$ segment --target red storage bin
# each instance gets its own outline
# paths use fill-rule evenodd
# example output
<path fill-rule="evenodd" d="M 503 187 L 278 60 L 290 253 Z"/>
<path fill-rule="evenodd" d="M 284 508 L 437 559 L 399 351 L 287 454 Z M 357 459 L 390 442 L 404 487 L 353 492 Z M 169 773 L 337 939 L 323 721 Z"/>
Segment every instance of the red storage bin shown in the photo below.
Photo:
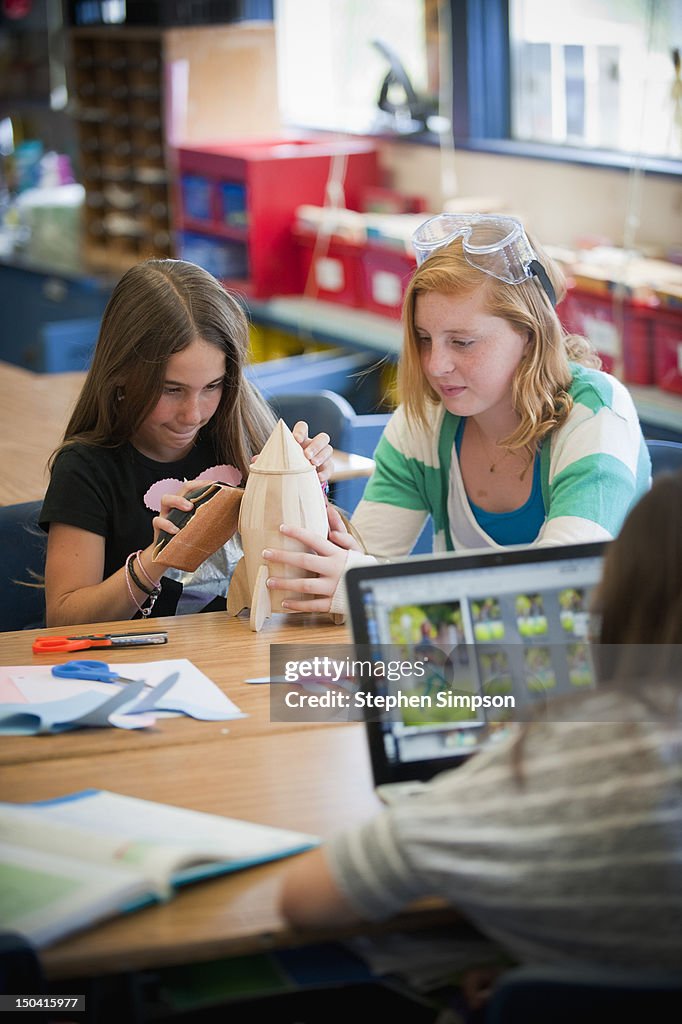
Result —
<path fill-rule="evenodd" d="M 369 243 L 363 248 L 361 259 L 362 283 L 362 294 L 361 305 L 366 309 L 379 314 L 396 318 L 400 317 L 404 295 L 410 279 L 416 268 L 415 256 Z"/>
<path fill-rule="evenodd" d="M 655 382 L 660 388 L 682 395 L 682 310 L 666 309 L 657 309 L 653 317 L 654 339 Z"/>
<path fill-rule="evenodd" d="M 362 303 L 362 290 L 360 276 L 360 247 L 328 236 L 322 237 L 318 243 L 316 234 L 296 228 L 293 233 L 298 245 L 300 260 L 300 292 L 310 297 L 358 308 Z"/>
<path fill-rule="evenodd" d="M 641 386 L 654 384 L 653 349 L 653 321 L 657 311 L 650 306 L 627 299 L 619 300 L 612 294 L 593 293 L 574 286 L 569 289 L 564 299 L 557 308 L 561 321 L 570 332 L 582 335 L 589 339 L 602 359 L 603 369 L 608 372 L 613 372 L 616 355 L 622 345 L 624 380 Z"/>

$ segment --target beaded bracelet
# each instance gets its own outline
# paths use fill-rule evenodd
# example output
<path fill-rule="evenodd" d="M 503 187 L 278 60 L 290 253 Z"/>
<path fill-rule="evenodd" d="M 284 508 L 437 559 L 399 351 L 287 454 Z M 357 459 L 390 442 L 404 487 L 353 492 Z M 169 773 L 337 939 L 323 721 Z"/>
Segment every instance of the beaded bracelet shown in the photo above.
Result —
<path fill-rule="evenodd" d="M 161 591 L 161 587 L 157 586 L 154 591 L 151 592 L 141 585 L 132 567 L 132 562 L 137 553 L 133 552 L 127 557 L 125 565 L 125 576 L 129 597 L 138 610 L 145 618 L 149 616 Z M 131 578 L 143 593 L 147 593 L 149 603 L 144 606 L 139 603 L 133 591 L 130 581 Z"/>

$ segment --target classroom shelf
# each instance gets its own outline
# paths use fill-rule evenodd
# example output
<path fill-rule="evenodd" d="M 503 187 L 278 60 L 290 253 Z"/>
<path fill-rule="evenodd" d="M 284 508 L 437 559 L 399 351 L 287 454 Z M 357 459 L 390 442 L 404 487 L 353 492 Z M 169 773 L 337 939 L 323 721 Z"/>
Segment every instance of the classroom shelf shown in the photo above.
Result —
<path fill-rule="evenodd" d="M 318 340 L 338 344 L 358 350 L 375 353 L 378 359 L 385 358 L 394 363 L 398 358 L 402 343 L 402 328 L 400 323 L 370 312 L 299 296 L 277 296 L 267 301 L 249 300 L 248 305 L 253 321 Z M 627 383 L 647 436 L 667 437 L 672 440 L 682 440 L 682 397 L 653 386 L 647 387 Z"/>
<path fill-rule="evenodd" d="M 378 181 L 377 151 L 373 144 L 362 141 L 331 141 L 290 136 L 232 139 L 228 142 L 177 147 L 175 154 L 176 169 L 174 215 L 177 256 L 200 264 L 224 282 L 257 299 L 279 294 L 302 292 L 305 273 L 301 254 L 292 233 L 297 207 L 303 204 L 323 204 L 328 182 L 339 157 L 344 161 L 343 190 L 348 207 L 359 209 L 363 190 Z"/>
<path fill-rule="evenodd" d="M 83 252 L 88 265 L 101 270 L 122 271 L 141 258 L 173 256 L 170 222 L 169 180 L 163 132 L 163 33 L 154 29 L 118 29 L 96 27 L 70 30 L 71 52 L 70 79 L 75 102 L 74 116 L 78 126 L 80 172 L 85 189 Z"/>
<path fill-rule="evenodd" d="M 113 286 L 111 280 L 103 277 L 86 276 L 34 263 L 16 256 L 9 259 L 0 259 L 0 307 L 4 312 L 4 325 L 0 337 L 0 360 L 35 371 L 84 369 L 89 360 L 85 356 L 86 349 L 91 348 L 97 335 L 98 325 Z M 84 341 L 81 327 L 84 323 L 91 336 Z M 73 327 L 64 326 L 65 322 Z"/>
<path fill-rule="evenodd" d="M 400 324 L 384 316 L 358 309 L 353 309 L 333 303 L 300 296 L 277 296 L 267 301 L 249 300 L 248 304 L 253 320 L 297 334 L 308 334 L 316 340 L 346 345 L 359 350 L 375 352 L 377 356 L 397 360 L 402 344 L 402 329 Z"/>

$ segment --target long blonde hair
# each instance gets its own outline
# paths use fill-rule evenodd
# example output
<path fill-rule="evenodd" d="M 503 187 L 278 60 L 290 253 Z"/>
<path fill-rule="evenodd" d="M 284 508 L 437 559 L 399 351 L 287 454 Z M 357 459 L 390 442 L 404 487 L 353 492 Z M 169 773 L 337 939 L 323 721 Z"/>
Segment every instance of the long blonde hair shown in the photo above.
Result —
<path fill-rule="evenodd" d="M 520 334 L 528 338 L 527 348 L 515 372 L 512 385 L 512 403 L 520 418 L 519 426 L 500 443 L 510 449 L 533 449 L 541 439 L 564 422 L 573 404 L 568 391 L 571 381 L 570 360 L 599 369 L 602 363 L 585 338 L 565 333 L 555 310 L 538 280 L 531 278 L 519 284 L 508 284 L 473 267 L 465 259 L 460 238 L 433 253 L 416 271 L 407 288 L 403 306 L 404 341 L 398 367 L 398 395 L 408 413 L 424 427 L 427 423 L 427 406 L 442 401 L 426 380 L 421 366 L 419 341 L 415 329 L 415 309 L 417 296 L 433 292 L 448 295 L 469 294 L 482 288 L 488 313 L 506 320 Z M 565 280 L 558 266 L 531 240 L 540 261 L 545 267 L 559 302 L 565 293 Z"/>
<path fill-rule="evenodd" d="M 218 348 L 225 354 L 226 369 L 220 405 L 203 431 L 213 440 L 219 462 L 235 464 L 246 479 L 252 455 L 259 453 L 277 421 L 267 404 L 244 376 L 248 347 L 248 324 L 241 306 L 210 273 L 191 263 L 170 259 L 143 261 L 126 272 L 115 287 L 105 310 L 91 366 L 60 446 L 50 459 L 50 467 L 60 450 L 76 442 L 99 446 L 115 447 L 129 440 L 157 403 L 162 393 L 168 359 L 189 346 L 197 337 Z M 123 392 L 126 401 L 117 400 Z"/>

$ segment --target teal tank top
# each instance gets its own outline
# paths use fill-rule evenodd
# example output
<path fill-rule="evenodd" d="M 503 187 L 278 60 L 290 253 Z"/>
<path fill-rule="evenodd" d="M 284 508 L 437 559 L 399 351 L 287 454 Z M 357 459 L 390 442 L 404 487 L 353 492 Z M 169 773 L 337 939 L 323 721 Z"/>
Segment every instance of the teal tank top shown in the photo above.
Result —
<path fill-rule="evenodd" d="M 480 527 L 497 543 L 504 546 L 518 544 L 530 544 L 535 540 L 545 520 L 545 510 L 542 495 L 540 464 L 540 449 L 535 454 L 533 469 L 533 481 L 529 497 L 523 505 L 509 512 L 492 512 L 482 509 L 469 498 L 469 503 L 475 518 Z M 456 434 L 455 443 L 458 459 L 460 455 L 463 434 L 466 418 L 462 416 Z"/>

